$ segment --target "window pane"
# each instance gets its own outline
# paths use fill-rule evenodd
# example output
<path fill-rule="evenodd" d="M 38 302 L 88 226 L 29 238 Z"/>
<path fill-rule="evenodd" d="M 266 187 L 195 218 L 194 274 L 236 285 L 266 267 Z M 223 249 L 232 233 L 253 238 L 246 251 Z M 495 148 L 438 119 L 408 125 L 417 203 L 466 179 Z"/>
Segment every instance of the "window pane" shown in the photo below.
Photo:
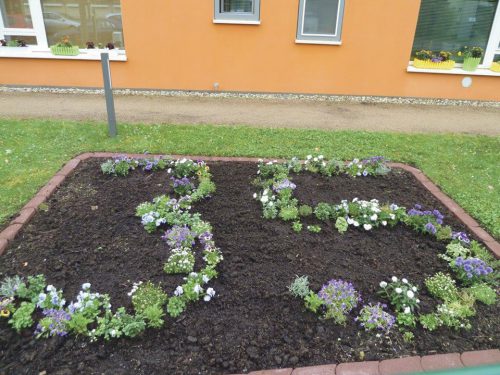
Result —
<path fill-rule="evenodd" d="M 476 46 L 486 49 L 496 9 L 498 4 L 498 0 L 422 0 L 415 38 L 412 51 L 412 57 L 415 52 L 423 49 L 435 51 L 439 51 L 444 50 L 452 52 L 456 52 L 465 46 L 471 47 Z M 454 60 L 461 61 L 458 56 L 454 56 Z"/>
<path fill-rule="evenodd" d="M 340 0 L 306 0 L 305 5 L 303 32 L 305 34 L 319 34 L 336 35 L 336 26 L 339 3 Z"/>
<path fill-rule="evenodd" d="M 4 27 L 9 28 L 33 28 L 29 7 L 28 0 L 0 0 L 0 12 L 2 16 Z"/>
<path fill-rule="evenodd" d="M 7 41 L 8 45 L 13 46 L 19 46 L 23 44 L 28 45 L 37 45 L 37 41 L 35 36 L 28 36 L 6 35 L 4 39 Z"/>
<path fill-rule="evenodd" d="M 253 0 L 220 0 L 221 2 L 221 12 L 252 13 L 253 11 Z"/>
<path fill-rule="evenodd" d="M 120 0 L 59 0 L 56 2 L 49 0 L 42 0 L 43 16 L 49 45 L 53 45 L 59 42 L 63 37 L 68 36 L 73 45 L 77 45 L 81 48 L 85 48 L 87 42 L 93 42 L 96 47 L 100 44 L 103 46 L 110 42 L 114 43 L 116 47 L 124 47 Z"/>

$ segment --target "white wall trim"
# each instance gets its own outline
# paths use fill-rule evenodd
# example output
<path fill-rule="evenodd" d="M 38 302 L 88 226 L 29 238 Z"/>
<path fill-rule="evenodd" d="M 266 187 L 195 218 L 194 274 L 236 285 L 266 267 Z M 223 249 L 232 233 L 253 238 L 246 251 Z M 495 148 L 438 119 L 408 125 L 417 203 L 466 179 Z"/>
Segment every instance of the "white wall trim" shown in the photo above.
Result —
<path fill-rule="evenodd" d="M 340 41 L 336 41 L 316 40 L 310 40 L 296 39 L 295 42 L 297 44 L 304 44 L 323 45 L 342 45 L 342 42 Z"/>
<path fill-rule="evenodd" d="M 213 19 L 213 23 L 216 24 L 231 24 L 250 25 L 259 25 L 262 23 L 259 21 L 251 21 L 239 20 L 219 19 Z"/>
<path fill-rule="evenodd" d="M 416 68 L 410 64 L 407 68 L 407 72 L 412 73 L 422 73 L 441 74 L 456 75 L 479 76 L 487 76 L 500 77 L 500 73 L 494 72 L 488 69 L 479 68 L 474 71 L 466 71 L 460 68 L 454 68 L 449 70 L 439 69 L 424 69 Z"/>

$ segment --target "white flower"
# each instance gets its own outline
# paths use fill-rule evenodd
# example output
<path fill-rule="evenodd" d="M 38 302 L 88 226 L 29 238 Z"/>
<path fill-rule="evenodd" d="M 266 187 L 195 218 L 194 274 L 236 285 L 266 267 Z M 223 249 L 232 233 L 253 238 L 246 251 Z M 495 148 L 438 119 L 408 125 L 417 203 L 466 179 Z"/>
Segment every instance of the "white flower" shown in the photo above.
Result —
<path fill-rule="evenodd" d="M 397 282 L 398 280 L 398 278 L 394 276 L 390 279 L 394 282 Z"/>
<path fill-rule="evenodd" d="M 46 288 L 47 291 L 50 292 L 56 292 L 56 288 L 52 285 L 48 285 Z"/>
<path fill-rule="evenodd" d="M 383 281 L 381 282 L 379 283 L 381 284 L 379 284 L 381 288 L 385 288 L 387 286 L 387 282 Z"/>
<path fill-rule="evenodd" d="M 374 214 L 369 218 L 373 221 L 377 220 L 378 216 L 375 214 Z"/>
<path fill-rule="evenodd" d="M 211 299 L 212 298 L 208 295 L 205 295 L 203 299 L 204 299 L 205 302 L 209 302 Z"/>
<path fill-rule="evenodd" d="M 117 336 L 116 335 L 116 330 L 112 329 L 110 332 L 110 335 L 113 337 Z"/>
<path fill-rule="evenodd" d="M 391 220 L 394 220 L 396 216 L 394 215 L 396 214 L 391 214 L 389 215 Z"/>
<path fill-rule="evenodd" d="M 403 277 L 402 282 L 406 284 L 408 283 L 408 280 L 405 278 L 404 279 Z"/>
<path fill-rule="evenodd" d="M 420 303 L 420 300 L 418 299 L 417 298 L 415 302 L 417 303 Z"/>
<path fill-rule="evenodd" d="M 408 298 L 412 299 L 414 296 L 415 295 L 413 291 L 409 290 L 408 292 L 407 290 L 407 294 Z"/>
<path fill-rule="evenodd" d="M 309 160 L 312 159 L 312 155 L 307 155 L 307 157 L 305 157 Z"/>
<path fill-rule="evenodd" d="M 212 288 L 208 288 L 206 291 L 207 295 L 211 296 L 209 297 L 214 297 L 215 295 L 216 294 L 214 289 Z"/>
<path fill-rule="evenodd" d="M 322 159 L 325 157 L 323 155 L 319 155 L 318 158 L 318 159 Z"/>
<path fill-rule="evenodd" d="M 397 294 L 401 294 L 402 293 L 402 289 L 398 287 L 398 288 L 395 289 L 395 291 Z"/>
<path fill-rule="evenodd" d="M 172 171 L 171 167 L 170 169 L 169 167 L 167 170 L 167 174 L 168 172 L 170 174 Z"/>
<path fill-rule="evenodd" d="M 347 222 L 349 225 L 353 225 L 354 221 L 352 218 L 348 217 L 347 220 Z"/>
<path fill-rule="evenodd" d="M 175 297 L 176 296 L 179 296 L 183 294 L 183 290 L 182 286 L 177 286 L 177 287 L 174 292 Z"/>
<path fill-rule="evenodd" d="M 410 307 L 405 307 L 404 312 L 405 314 L 409 314 L 411 311 Z"/>
<path fill-rule="evenodd" d="M 253 196 L 254 199 L 258 198 L 257 197 L 257 193 L 254 193 Z"/>
<path fill-rule="evenodd" d="M 414 285 L 414 287 L 412 287 L 412 289 L 415 293 L 417 290 L 417 289 Z"/>
<path fill-rule="evenodd" d="M 382 221 L 382 225 L 385 226 L 387 225 L 387 221 L 383 220 L 385 221 Z"/>
<path fill-rule="evenodd" d="M 368 224 L 364 224 L 363 226 L 365 230 L 369 230 L 372 229 L 372 225 Z"/>
<path fill-rule="evenodd" d="M 90 289 L 91 285 L 90 283 L 85 283 L 83 284 L 82 285 L 82 290 L 85 290 Z"/>
<path fill-rule="evenodd" d="M 193 291 L 198 294 L 203 291 L 203 290 L 199 284 L 195 284 L 194 288 L 193 286 Z"/>
<path fill-rule="evenodd" d="M 263 195 L 261 198 L 261 202 L 263 203 L 267 203 L 269 199 L 267 195 Z"/>
<path fill-rule="evenodd" d="M 263 192 L 263 195 L 267 195 L 269 191 L 270 190 L 266 188 Z"/>
<path fill-rule="evenodd" d="M 353 221 L 353 225 L 356 227 L 360 226 L 359 225 L 359 222 L 355 221 Z"/>
<path fill-rule="evenodd" d="M 209 281 L 210 281 L 210 279 L 207 275 L 203 275 L 202 278 L 203 282 L 206 283 Z"/>

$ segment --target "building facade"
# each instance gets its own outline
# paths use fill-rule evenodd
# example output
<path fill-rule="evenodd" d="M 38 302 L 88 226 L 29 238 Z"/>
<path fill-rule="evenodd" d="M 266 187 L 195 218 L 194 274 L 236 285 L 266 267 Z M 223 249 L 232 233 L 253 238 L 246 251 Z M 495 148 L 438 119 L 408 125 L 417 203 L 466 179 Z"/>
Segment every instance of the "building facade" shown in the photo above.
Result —
<path fill-rule="evenodd" d="M 119 88 L 332 94 L 337 95 L 371 95 L 483 100 L 500 100 L 500 73 L 491 69 L 500 59 L 500 0 L 169 0 L 0 0 L 0 40 L 0 85 L 102 87 L 98 48 L 112 43 L 116 48 L 110 51 L 114 87 Z M 414 57 L 421 50 L 433 51 L 439 59 L 439 51 L 449 51 L 456 63 L 451 70 L 415 68 Z M 482 49 L 479 67 L 474 71 L 465 71 L 462 66 L 464 46 Z M 49 48 L 62 40 L 80 46 L 79 54 L 75 56 L 54 55 Z M 96 48 L 86 49 L 88 41 Z"/>

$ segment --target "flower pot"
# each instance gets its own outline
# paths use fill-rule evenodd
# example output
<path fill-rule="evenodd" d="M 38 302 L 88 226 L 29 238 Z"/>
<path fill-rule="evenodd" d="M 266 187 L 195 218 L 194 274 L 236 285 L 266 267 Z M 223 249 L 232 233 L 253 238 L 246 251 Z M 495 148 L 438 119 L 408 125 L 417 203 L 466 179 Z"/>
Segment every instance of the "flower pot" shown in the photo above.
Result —
<path fill-rule="evenodd" d="M 52 53 L 52 54 L 56 55 L 71 56 L 75 56 L 79 55 L 79 47 L 77 46 L 68 47 L 56 46 L 51 46 L 50 49 Z"/>
<path fill-rule="evenodd" d="M 481 58 L 479 57 L 480 58 L 467 57 L 466 59 L 465 57 L 463 64 L 462 69 L 468 71 L 475 71 L 477 68 L 480 62 Z"/>
<path fill-rule="evenodd" d="M 455 66 L 455 61 L 451 60 L 444 61 L 438 62 L 434 62 L 430 60 L 422 60 L 415 58 L 413 62 L 413 66 L 416 68 L 425 69 L 438 69 L 449 70 L 454 68 Z"/>
<path fill-rule="evenodd" d="M 500 62 L 493 62 L 492 66 L 490 68 L 491 71 L 498 72 L 500 73 Z"/>

